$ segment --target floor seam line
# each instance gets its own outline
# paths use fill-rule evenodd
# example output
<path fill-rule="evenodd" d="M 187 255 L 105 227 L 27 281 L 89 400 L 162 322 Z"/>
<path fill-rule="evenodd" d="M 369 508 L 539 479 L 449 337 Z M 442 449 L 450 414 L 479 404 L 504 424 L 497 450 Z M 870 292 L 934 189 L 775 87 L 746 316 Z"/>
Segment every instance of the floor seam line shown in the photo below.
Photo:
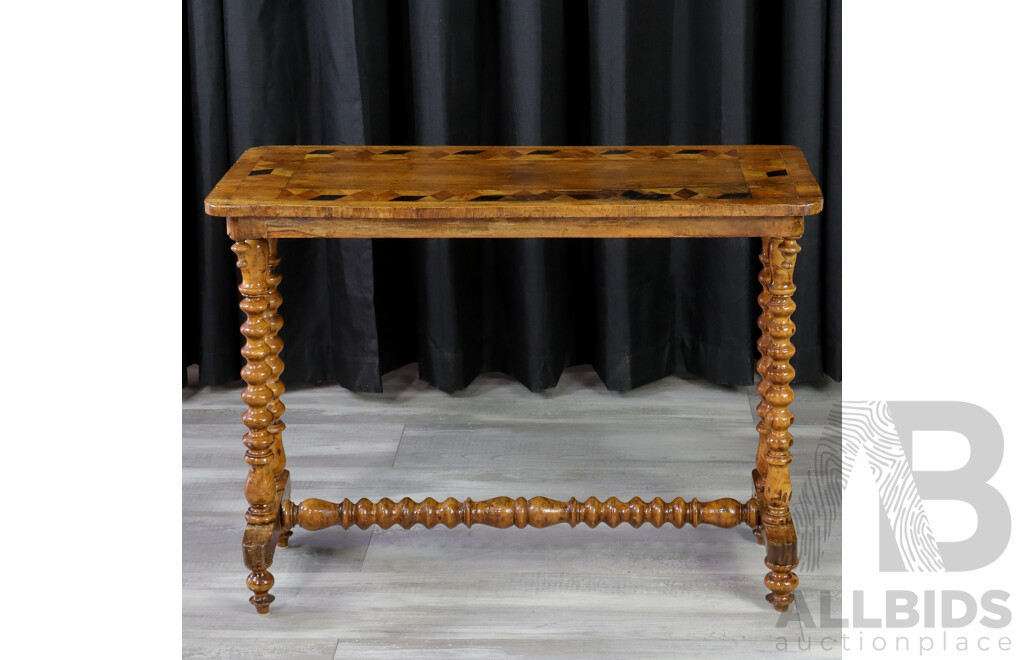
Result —
<path fill-rule="evenodd" d="M 400 435 L 392 461 L 390 467 L 395 467 L 395 463 L 400 450 L 401 444 L 404 438 L 404 433 L 406 429 L 407 425 L 403 423 L 402 428 Z"/>

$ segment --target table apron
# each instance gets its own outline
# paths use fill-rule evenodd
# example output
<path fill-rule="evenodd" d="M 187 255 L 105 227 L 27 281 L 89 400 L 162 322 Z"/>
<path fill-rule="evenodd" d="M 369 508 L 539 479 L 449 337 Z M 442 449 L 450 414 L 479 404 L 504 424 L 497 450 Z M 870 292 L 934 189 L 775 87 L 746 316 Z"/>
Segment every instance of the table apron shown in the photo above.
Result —
<path fill-rule="evenodd" d="M 494 218 L 486 220 L 461 218 L 439 219 L 347 219 L 227 217 L 227 232 L 235 241 L 265 238 L 600 238 L 741 237 L 785 236 L 798 238 L 803 232 L 803 217 L 688 217 L 644 218 L 612 217 L 572 218 Z"/>

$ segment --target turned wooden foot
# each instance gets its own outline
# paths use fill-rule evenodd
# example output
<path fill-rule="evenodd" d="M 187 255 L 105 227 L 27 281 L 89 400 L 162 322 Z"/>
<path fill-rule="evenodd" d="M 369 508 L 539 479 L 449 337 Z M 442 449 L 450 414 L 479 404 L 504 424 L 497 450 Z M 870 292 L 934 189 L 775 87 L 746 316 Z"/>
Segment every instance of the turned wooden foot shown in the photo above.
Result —
<path fill-rule="evenodd" d="M 779 566 L 765 562 L 770 570 L 764 580 L 765 585 L 772 592 L 765 596 L 766 600 L 773 605 L 776 610 L 782 612 L 786 611 L 794 599 L 792 592 L 797 588 L 799 581 L 796 575 L 789 566 Z"/>
<path fill-rule="evenodd" d="M 255 593 L 249 600 L 255 607 L 259 614 L 265 614 L 269 613 L 269 608 L 275 597 L 268 591 L 273 587 L 274 581 L 273 575 L 268 571 L 263 571 L 259 572 L 253 572 L 247 577 L 246 582 L 248 588 Z"/>
<path fill-rule="evenodd" d="M 243 539 L 243 557 L 245 565 L 251 571 L 246 580 L 246 586 L 254 593 L 248 601 L 255 606 L 258 613 L 265 614 L 269 612 L 269 606 L 274 600 L 274 596 L 269 593 L 274 584 L 274 578 L 268 569 L 271 566 L 280 528 L 278 524 L 270 525 L 256 525 L 248 524 Z"/>

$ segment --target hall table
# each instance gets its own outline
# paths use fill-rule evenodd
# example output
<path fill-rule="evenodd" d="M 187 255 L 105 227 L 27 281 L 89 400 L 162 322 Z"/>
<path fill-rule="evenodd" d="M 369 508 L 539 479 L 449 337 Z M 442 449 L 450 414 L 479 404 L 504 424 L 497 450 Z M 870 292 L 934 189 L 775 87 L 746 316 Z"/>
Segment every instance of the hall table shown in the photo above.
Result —
<path fill-rule="evenodd" d="M 286 547 L 294 526 L 314 531 L 328 527 L 471 525 L 546 527 L 558 523 L 618 526 L 708 524 L 722 527 L 749 526 L 766 549 L 768 601 L 779 611 L 787 610 L 797 586 L 797 537 L 789 507 L 792 489 L 789 474 L 793 389 L 793 273 L 805 216 L 821 212 L 823 197 L 801 151 L 794 146 L 735 146 L 554 147 L 434 146 L 270 146 L 247 149 L 205 200 L 207 214 L 224 217 L 241 276 L 244 345 L 243 392 L 247 475 L 244 491 L 249 505 L 242 545 L 252 603 L 259 613 L 268 613 L 274 579 L 269 571 L 276 547 Z M 339 504 L 317 499 L 291 500 L 283 441 L 281 306 L 278 240 L 309 238 L 761 237 L 759 375 L 758 422 L 752 497 L 745 501 L 728 498 L 707 501 L 653 498 L 557 501 L 542 497 L 477 500 L 345 499 Z"/>

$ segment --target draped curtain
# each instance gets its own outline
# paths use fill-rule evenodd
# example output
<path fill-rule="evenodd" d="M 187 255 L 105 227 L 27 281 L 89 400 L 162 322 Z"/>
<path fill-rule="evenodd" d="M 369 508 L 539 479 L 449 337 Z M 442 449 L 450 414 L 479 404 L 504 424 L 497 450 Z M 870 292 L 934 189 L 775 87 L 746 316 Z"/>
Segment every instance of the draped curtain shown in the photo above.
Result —
<path fill-rule="evenodd" d="M 201 385 L 238 380 L 240 367 L 236 275 L 223 220 L 204 216 L 201 200 L 246 147 L 274 144 L 624 145 L 629 144 L 794 144 L 803 150 L 825 193 L 825 213 L 808 219 L 796 270 L 796 369 L 799 379 L 840 378 L 840 3 L 835 0 L 691 0 L 416 0 L 318 1 L 188 0 L 185 9 L 186 120 L 184 161 L 194 165 L 192 183 L 186 175 L 183 233 L 184 365 L 198 363 Z M 331 380 L 356 391 L 380 391 L 382 373 L 418 361 L 421 378 L 446 391 L 460 390 L 483 371 L 504 371 L 534 391 L 554 386 L 565 366 L 591 363 L 609 389 L 624 391 L 671 374 L 689 373 L 722 384 L 750 384 L 754 374 L 760 239 L 345 239 L 280 240 L 286 382 Z"/>

